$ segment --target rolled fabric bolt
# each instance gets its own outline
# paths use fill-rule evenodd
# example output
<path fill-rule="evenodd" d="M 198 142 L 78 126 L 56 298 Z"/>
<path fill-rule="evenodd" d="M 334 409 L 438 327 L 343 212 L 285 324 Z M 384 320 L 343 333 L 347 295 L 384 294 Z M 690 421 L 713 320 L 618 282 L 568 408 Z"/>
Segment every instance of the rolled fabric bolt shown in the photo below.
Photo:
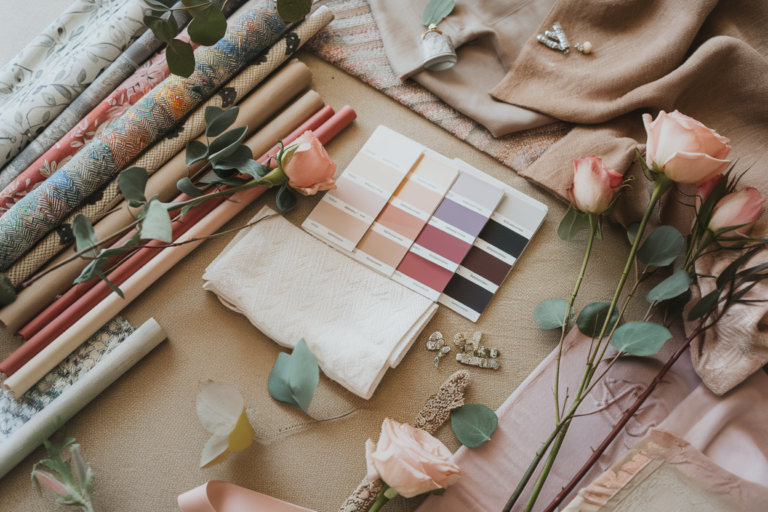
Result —
<path fill-rule="evenodd" d="M 112 293 L 108 285 L 103 281 L 92 280 L 93 284 L 90 290 L 75 301 L 59 315 L 42 325 L 40 330 L 6 359 L 0 366 L 0 373 L 10 376 L 49 345 Z M 151 240 L 114 270 L 110 275 L 109 280 L 119 286 L 162 251 L 151 248 L 164 245 L 163 241 Z M 206 201 L 188 212 L 183 221 L 177 220 L 172 223 L 173 237 L 174 242 L 206 215 L 225 200 L 223 196 Z M 306 129 L 317 129 L 334 113 L 330 107 L 326 107 L 300 126 Z M 262 138 L 257 135 L 245 143 L 253 150 L 260 149 L 265 145 Z M 296 133 L 303 133 L 296 130 L 285 137 L 285 142 L 289 143 L 297 137 Z M 296 112 L 289 109 L 284 114 L 295 120 Z M 266 162 L 269 153 L 265 152 L 259 161 Z M 176 201 L 186 200 L 191 198 L 183 194 Z M 276 118 L 273 123 L 283 123 Z M 275 130 L 264 130 L 274 134 Z"/>
<path fill-rule="evenodd" d="M 258 187 L 237 192 L 202 219 L 176 241 L 182 245 L 164 249 L 150 262 L 142 267 L 121 286 L 125 299 L 113 293 L 88 312 L 77 322 L 4 382 L 5 388 L 16 396 L 20 396 L 65 358 L 102 325 L 129 304 L 152 284 L 160 278 L 177 263 L 205 240 L 199 240 L 189 243 L 184 242 L 201 237 L 210 236 L 265 192 L 267 188 Z M 355 114 L 351 108 L 345 107 L 314 132 L 321 143 L 325 144 L 342 129 L 354 120 Z M 297 137 L 309 128 L 303 126 L 290 135 Z"/>
<path fill-rule="evenodd" d="M 286 137 L 301 124 L 324 107 L 322 99 L 315 91 L 308 91 L 272 121 L 260 130 L 245 143 L 255 155 L 265 154 L 272 146 L 275 141 Z M 26 340 L 30 340 L 42 329 L 49 325 L 71 305 L 97 284 L 98 280 L 92 280 L 72 286 L 72 282 L 88 263 L 82 260 L 76 260 L 59 270 L 63 271 L 71 266 L 76 268 L 68 274 L 70 289 L 18 332 Z M 146 188 L 146 195 L 150 197 L 157 194 L 162 202 L 170 201 L 178 192 L 176 182 L 188 174 L 183 152 L 150 178 Z M 124 202 L 121 209 L 113 213 L 94 227 L 97 237 L 105 236 L 127 226 L 135 219 L 139 209 L 132 209 Z M 132 230 L 111 247 L 120 247 L 136 232 Z M 328 119 L 333 115 L 333 110 L 328 107 Z M 73 249 L 66 252 L 70 256 L 74 254 Z M 102 228 L 103 222 L 109 225 Z M 0 373 L 4 367 L 0 365 Z M 72 263 L 79 263 L 75 267 Z"/>
<path fill-rule="evenodd" d="M 108 354 L 88 372 L 41 411 L 36 414 L 25 424 L 0 444 L 0 478 L 7 474 L 10 470 L 30 454 L 66 422 L 146 355 L 166 338 L 166 334 L 152 317 Z"/>

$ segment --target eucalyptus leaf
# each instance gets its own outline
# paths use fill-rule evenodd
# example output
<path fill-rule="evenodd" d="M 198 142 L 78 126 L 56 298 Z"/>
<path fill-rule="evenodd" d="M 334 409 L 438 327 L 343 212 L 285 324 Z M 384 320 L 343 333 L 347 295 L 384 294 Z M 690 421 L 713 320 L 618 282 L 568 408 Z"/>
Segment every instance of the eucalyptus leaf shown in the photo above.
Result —
<path fill-rule="evenodd" d="M 240 145 L 248 130 L 247 125 L 227 131 L 210 143 L 209 150 L 209 160 L 214 164 L 234 153 Z"/>
<path fill-rule="evenodd" d="M 627 230 L 627 236 L 630 244 L 633 245 L 637 236 L 638 230 L 639 232 L 640 222 L 630 224 Z"/>
<path fill-rule="evenodd" d="M 298 22 L 303 19 L 306 15 L 310 13 L 312 4 L 312 0 L 276 0 L 278 14 L 283 21 L 287 24 Z"/>
<path fill-rule="evenodd" d="M 568 241 L 572 240 L 581 230 L 590 228 L 590 220 L 588 214 L 580 212 L 572 205 L 570 205 L 568 211 L 561 221 L 557 230 L 557 234 L 561 240 Z"/>
<path fill-rule="evenodd" d="M 306 344 L 305 340 L 301 339 L 293 350 L 292 354 L 280 353 L 268 379 L 268 391 L 273 398 L 281 402 L 297 407 L 307 413 L 311 401 L 319 381 L 319 368 L 315 357 Z"/>
<path fill-rule="evenodd" d="M 107 263 L 106 258 L 97 258 L 89 263 L 74 282 L 74 284 L 77 284 L 88 281 L 96 277 L 99 272 L 104 269 Z"/>
<path fill-rule="evenodd" d="M 666 341 L 672 338 L 672 334 L 663 326 L 653 322 L 636 321 L 625 324 L 616 329 L 610 343 L 613 347 L 622 352 L 637 356 L 647 356 L 655 354 L 662 348 Z"/>
<path fill-rule="evenodd" d="M 429 0 L 422 12 L 422 25 L 427 26 L 439 23 L 452 12 L 455 6 L 455 0 Z"/>
<path fill-rule="evenodd" d="M 451 426 L 459 441 L 465 446 L 469 448 L 476 448 L 480 446 L 491 439 L 492 434 L 496 431 L 498 424 L 498 418 L 495 412 L 487 407 L 480 404 L 468 404 L 459 408 L 451 410 Z"/>
<path fill-rule="evenodd" d="M 539 328 L 543 330 L 547 330 L 560 328 L 565 324 L 568 302 L 562 299 L 551 299 L 540 302 L 536 307 L 534 311 L 534 318 Z M 571 307 L 571 318 L 574 314 L 574 310 Z"/>
<path fill-rule="evenodd" d="M 144 0 L 144 3 L 154 10 L 161 11 L 169 11 L 170 9 L 160 1 L 158 0 Z"/>
<path fill-rule="evenodd" d="M 213 46 L 224 37 L 227 29 L 227 23 L 226 18 L 218 7 L 212 5 L 202 9 L 195 9 L 196 13 L 193 19 L 188 26 L 187 31 L 192 41 L 203 46 Z"/>
<path fill-rule="evenodd" d="M 174 38 L 168 45 L 166 49 L 166 59 L 170 72 L 178 76 L 185 78 L 189 78 L 195 71 L 195 59 L 193 47 L 189 43 Z"/>
<path fill-rule="evenodd" d="M 206 159 L 208 155 L 208 147 L 202 141 L 192 140 L 186 145 L 185 160 L 186 167 L 190 167 L 197 162 Z"/>
<path fill-rule="evenodd" d="M 76 248 L 77 252 L 83 251 L 87 248 L 98 244 L 98 239 L 95 234 L 93 227 L 87 217 L 83 214 L 78 214 L 72 222 L 72 229 L 76 242 Z M 95 248 L 80 256 L 92 258 L 97 256 L 99 251 L 98 247 L 93 247 Z"/>
<path fill-rule="evenodd" d="M 195 186 L 192 182 L 188 177 L 184 177 L 177 182 L 177 187 L 180 191 L 189 196 L 194 198 L 202 196 L 204 192 Z"/>
<path fill-rule="evenodd" d="M 656 286 L 647 294 L 646 298 L 650 303 L 659 302 L 677 297 L 689 289 L 692 279 L 686 270 L 681 269 L 671 276 L 670 276 Z"/>
<path fill-rule="evenodd" d="M 286 182 L 282 184 L 277 193 L 276 198 L 276 204 L 279 210 L 283 214 L 297 206 L 298 202 L 296 195 Z"/>
<path fill-rule="evenodd" d="M 152 31 L 157 38 L 169 45 L 177 34 L 177 30 L 174 30 L 175 21 L 170 23 L 168 20 L 155 16 L 145 16 L 143 20 L 145 25 Z"/>
<path fill-rule="evenodd" d="M 239 107 L 232 107 L 228 109 L 224 109 L 214 106 L 210 106 L 205 109 L 206 137 L 217 137 L 220 135 L 235 122 L 239 113 Z"/>
<path fill-rule="evenodd" d="M 125 299 L 125 297 L 121 289 L 109 280 L 103 273 L 99 272 L 98 271 L 97 276 L 101 279 L 108 285 L 111 290 L 123 299 Z"/>
<path fill-rule="evenodd" d="M 210 0 L 182 0 L 183 5 L 189 8 L 199 6 L 198 8 L 188 9 L 188 11 L 192 17 L 196 17 L 199 12 L 212 3 Z"/>
<path fill-rule="evenodd" d="M 118 185 L 123 196 L 131 207 L 139 207 L 147 201 L 144 193 L 149 176 L 145 168 L 133 166 L 121 172 L 118 177 Z"/>
<path fill-rule="evenodd" d="M 15 301 L 17 296 L 13 285 L 9 278 L 4 274 L 0 274 L 0 307 L 3 307 Z"/>
<path fill-rule="evenodd" d="M 246 145 L 239 145 L 232 154 L 215 162 L 213 166 L 216 169 L 239 169 L 247 166 L 249 161 L 253 160 L 253 155 L 251 149 Z"/>
<path fill-rule="evenodd" d="M 678 230 L 671 226 L 665 225 L 657 228 L 648 236 L 641 246 L 637 253 L 638 259 L 647 266 L 656 267 L 663 267 L 669 265 L 678 257 L 684 246 L 684 238 Z"/>
<path fill-rule="evenodd" d="M 696 320 L 703 316 L 716 305 L 722 292 L 720 289 L 716 289 L 711 292 L 699 300 L 690 310 L 688 316 L 688 320 L 691 321 Z"/>
<path fill-rule="evenodd" d="M 162 203 L 157 200 L 151 200 L 146 209 L 146 214 L 141 225 L 140 236 L 142 240 L 153 239 L 168 243 L 172 242 L 172 223 L 168 212 Z"/>
<path fill-rule="evenodd" d="M 589 304 L 580 312 L 576 322 L 580 332 L 585 335 L 591 338 L 597 337 L 600 333 L 605 322 L 611 302 L 593 302 Z M 615 324 L 618 320 L 619 314 L 618 308 L 614 308 L 611 316 L 611 320 L 605 332 L 606 334 L 610 332 Z"/>
<path fill-rule="evenodd" d="M 123 254 L 130 249 L 137 246 L 141 235 L 137 233 L 123 245 L 119 247 L 103 250 L 99 253 L 99 257 L 106 259 Z"/>
<path fill-rule="evenodd" d="M 683 312 L 687 304 L 690 300 L 692 293 L 688 288 L 685 292 L 665 302 L 664 305 L 666 309 L 665 320 L 668 322 L 682 315 Z"/>

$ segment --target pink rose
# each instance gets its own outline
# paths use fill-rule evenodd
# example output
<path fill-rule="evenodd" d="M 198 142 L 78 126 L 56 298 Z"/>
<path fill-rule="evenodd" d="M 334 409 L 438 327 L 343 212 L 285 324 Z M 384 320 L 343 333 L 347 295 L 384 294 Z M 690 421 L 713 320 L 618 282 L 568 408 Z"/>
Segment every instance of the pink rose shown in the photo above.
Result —
<path fill-rule="evenodd" d="M 567 193 L 568 197 L 573 205 L 581 212 L 599 214 L 607 210 L 622 184 L 623 176 L 615 170 L 604 166 L 601 159 L 596 157 L 587 158 L 574 160 L 574 176 L 572 184 Z"/>
<path fill-rule="evenodd" d="M 758 190 L 752 187 L 747 187 L 739 191 L 725 196 L 715 205 L 708 227 L 714 232 L 730 226 L 747 225 L 721 235 L 723 237 L 732 237 L 745 234 L 754 222 L 761 217 L 764 209 L 764 199 Z"/>
<path fill-rule="evenodd" d="M 401 424 L 388 418 L 384 420 L 378 446 L 370 438 L 366 443 L 366 456 L 369 480 L 380 478 L 403 497 L 412 497 L 420 494 L 447 487 L 457 481 L 460 475 L 460 470 L 455 461 L 452 453 L 438 440 L 425 431 L 417 429 L 407 424 Z"/>
<path fill-rule="evenodd" d="M 723 174 L 719 174 L 714 177 L 704 182 L 698 184 L 696 194 L 702 204 L 706 201 L 709 195 L 712 191 L 718 184 L 722 180 L 724 176 Z"/>
<path fill-rule="evenodd" d="M 336 170 L 336 164 L 331 160 L 321 142 L 315 137 L 311 131 L 307 131 L 288 147 L 298 146 L 296 150 L 289 158 L 286 154 L 281 163 L 282 168 L 289 180 L 288 184 L 303 195 L 313 195 L 319 191 L 331 190 L 336 188 L 334 177 Z"/>
<path fill-rule="evenodd" d="M 647 134 L 646 161 L 653 166 L 656 172 L 664 173 L 672 181 L 680 183 L 699 183 L 707 181 L 723 171 L 731 161 L 725 159 L 731 149 L 728 139 L 690 117 L 675 111 L 670 114 L 661 111 L 654 122 L 650 114 L 644 114 L 643 119 Z"/>

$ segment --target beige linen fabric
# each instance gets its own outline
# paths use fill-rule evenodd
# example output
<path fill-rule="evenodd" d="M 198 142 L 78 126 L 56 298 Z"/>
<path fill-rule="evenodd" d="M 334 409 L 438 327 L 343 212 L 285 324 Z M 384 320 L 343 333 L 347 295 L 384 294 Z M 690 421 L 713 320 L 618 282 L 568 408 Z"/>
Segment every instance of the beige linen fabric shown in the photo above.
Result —
<path fill-rule="evenodd" d="M 496 98 L 564 120 L 580 124 L 521 174 L 562 197 L 572 180 L 572 159 L 599 155 L 607 165 L 635 177 L 631 187 L 618 204 L 616 217 L 624 226 L 639 219 L 648 201 L 650 185 L 634 162 L 634 148 L 644 149 L 645 134 L 639 109 L 656 112 L 679 110 L 730 138 L 733 149 L 728 158 L 738 159 L 737 172 L 752 167 L 739 184 L 753 186 L 768 198 L 768 153 L 764 142 L 768 139 L 768 35 L 768 3 L 760 0 L 697 0 L 683 3 L 673 0 L 630 0 L 625 2 L 560 0 L 542 23 L 545 27 L 560 19 L 571 42 L 589 40 L 595 49 L 590 56 L 572 52 L 567 56 L 549 49 L 532 39 L 528 41 L 505 79 L 492 92 Z M 724 393 L 768 361 L 768 318 L 765 308 L 756 310 L 751 306 L 737 305 L 706 343 L 698 339 L 691 352 L 711 350 L 695 360 L 697 372 L 715 393 Z M 671 193 L 663 201 L 661 221 L 671 223 L 689 232 L 693 211 L 677 203 L 685 198 Z M 762 222 L 752 233 L 763 236 L 768 235 L 768 224 Z M 713 274 L 712 264 L 698 268 L 700 273 Z M 703 292 L 709 283 L 700 281 Z"/>
<path fill-rule="evenodd" d="M 122 312 L 136 326 L 153 316 L 167 333 L 169 338 L 73 418 L 66 426 L 66 433 L 76 437 L 98 477 L 96 504 L 99 510 L 177 512 L 176 496 L 213 479 L 223 480 L 318 511 L 335 512 L 365 476 L 364 442 L 378 436 L 384 417 L 409 422 L 452 372 L 465 367 L 449 360 L 434 369 L 433 354 L 424 348 L 429 333 L 439 330 L 445 335 L 478 330 L 502 352 L 499 372 L 469 368 L 473 380 L 465 399 L 496 409 L 556 346 L 557 333 L 539 331 L 531 315 L 540 300 L 567 297 L 580 267 L 584 242 L 564 243 L 557 238 L 556 227 L 565 210 L 565 204 L 511 172 L 508 168 L 393 100 L 304 51 L 297 55 L 313 72 L 313 87 L 337 110 L 347 103 L 355 108 L 359 118 L 327 146 L 341 172 L 380 123 L 390 127 L 444 155 L 460 158 L 549 206 L 549 214 L 511 274 L 476 325 L 442 306 L 398 367 L 388 371 L 369 402 L 355 396 L 323 375 L 309 410 L 314 418 L 326 418 L 360 409 L 347 418 L 290 430 L 290 437 L 273 437 L 282 429 L 312 421 L 300 411 L 273 401 L 267 393 L 267 377 L 281 349 L 252 326 L 245 317 L 229 310 L 201 287 L 201 275 L 234 235 L 228 235 L 205 242 Z M 260 437 L 270 437 L 270 445 L 255 445 L 212 469 L 198 469 L 199 455 L 209 435 L 196 418 L 195 399 L 200 384 L 210 379 L 235 384 L 243 394 L 251 420 Z M 629 250 L 624 232 L 609 227 L 594 252 L 577 308 L 593 300 L 608 300 Z M 50 512 L 51 500 L 39 498 L 28 480 L 32 464 L 46 456 L 39 448 L 0 481 L 0 501 L 7 510 Z M 233 229 L 253 217 L 265 204 L 274 207 L 274 192 L 267 192 L 222 229 Z M 287 219 L 299 226 L 320 198 L 302 198 Z M 387 507 L 393 512 L 414 510 L 421 500 L 396 498 Z M 435 435 L 454 451 L 459 445 L 449 426 L 444 424 Z M 2 331 L 0 356 L 6 357 L 20 343 Z M 628 314 L 635 318 L 645 313 L 640 301 Z"/>
<path fill-rule="evenodd" d="M 370 5 L 389 61 L 396 75 L 402 80 L 410 77 L 462 113 L 483 125 L 496 137 L 540 126 L 555 121 L 551 117 L 526 109 L 498 101 L 489 95 L 489 91 L 504 77 L 525 43 L 544 18 L 556 0 L 486 0 L 482 2 L 459 0 L 451 14 L 438 25 L 439 30 L 451 37 L 458 56 L 458 62 L 448 70 L 432 72 L 424 70 L 421 43 L 421 37 L 426 29 L 421 22 L 421 13 L 428 0 L 370 0 Z"/>

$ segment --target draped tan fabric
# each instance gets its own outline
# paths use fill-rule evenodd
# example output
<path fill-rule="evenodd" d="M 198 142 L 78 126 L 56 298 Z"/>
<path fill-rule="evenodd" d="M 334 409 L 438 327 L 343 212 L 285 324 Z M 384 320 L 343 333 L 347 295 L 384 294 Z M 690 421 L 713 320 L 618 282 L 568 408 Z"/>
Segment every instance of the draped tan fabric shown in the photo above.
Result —
<path fill-rule="evenodd" d="M 768 198 L 768 64 L 768 3 L 758 0 L 694 0 L 686 2 L 671 0 L 592 1 L 562 0 L 555 5 L 538 32 L 560 20 L 571 42 L 590 40 L 595 50 L 589 56 L 572 51 L 567 57 L 530 38 L 504 80 L 491 92 L 497 99 L 580 124 L 521 174 L 562 197 L 572 179 L 572 159 L 599 155 L 607 165 L 634 177 L 631 188 L 620 201 L 614 217 L 625 226 L 639 219 L 647 204 L 651 186 L 635 163 L 634 148 L 643 150 L 646 137 L 640 112 L 679 111 L 698 120 L 730 139 L 733 149 L 728 158 L 738 159 L 737 172 L 752 167 L 742 180 L 740 186 L 754 186 Z M 768 307 L 739 305 L 703 340 L 697 341 L 692 350 L 697 371 L 713 392 L 724 393 L 768 361 Z M 673 192 L 663 199 L 661 221 L 689 231 L 694 211 L 680 205 Z M 768 231 L 765 216 L 752 233 L 764 236 Z M 696 269 L 708 275 L 714 269 L 711 262 L 705 262 Z M 762 286 L 752 292 L 765 298 L 768 288 Z M 705 294 L 709 287 L 706 279 L 700 282 Z"/>

